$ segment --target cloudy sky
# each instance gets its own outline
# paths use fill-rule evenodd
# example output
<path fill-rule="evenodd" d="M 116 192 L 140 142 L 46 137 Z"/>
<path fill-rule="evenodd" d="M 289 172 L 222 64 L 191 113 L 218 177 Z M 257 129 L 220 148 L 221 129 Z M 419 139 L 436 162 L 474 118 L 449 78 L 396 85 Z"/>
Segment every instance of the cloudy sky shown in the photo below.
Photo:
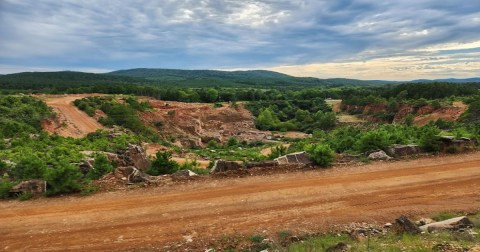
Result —
<path fill-rule="evenodd" d="M 297 76 L 311 76 L 323 78 L 340 77 L 364 79 L 406 80 L 423 78 L 480 77 L 480 0 L 291 0 L 122 0 L 0 0 L 0 74 L 24 71 L 74 70 L 95 72 L 142 67 L 156 68 L 205 69 L 269 69 Z"/>

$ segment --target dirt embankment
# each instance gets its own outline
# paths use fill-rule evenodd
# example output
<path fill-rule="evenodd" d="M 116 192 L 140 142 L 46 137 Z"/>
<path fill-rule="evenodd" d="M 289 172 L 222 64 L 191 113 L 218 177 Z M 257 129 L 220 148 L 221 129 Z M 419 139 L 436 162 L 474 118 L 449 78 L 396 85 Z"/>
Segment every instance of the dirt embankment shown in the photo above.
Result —
<path fill-rule="evenodd" d="M 480 155 L 474 153 L 460 155 L 387 163 L 375 163 L 371 165 L 294 173 L 220 180 L 216 179 L 204 180 L 179 186 L 102 193 L 89 197 L 70 197 L 19 202 L 19 201 L 0 202 L 0 247 L 9 250 L 57 250 L 96 251 L 150 248 L 161 250 L 184 250 L 177 247 L 164 247 L 170 244 L 189 246 L 202 252 L 213 239 L 240 233 L 248 235 L 260 233 L 274 237 L 279 230 L 289 230 L 296 233 L 304 233 L 324 231 L 337 225 L 353 222 L 375 222 L 384 223 L 393 219 L 401 214 L 416 217 L 434 212 L 459 210 L 468 211 L 480 208 L 480 174 Z"/>
<path fill-rule="evenodd" d="M 89 116 L 84 112 L 75 107 L 72 102 L 76 100 L 90 96 L 97 96 L 100 94 L 80 94 L 76 95 L 46 95 L 38 96 L 39 98 L 44 99 L 48 106 L 53 108 L 57 115 L 55 119 L 42 122 L 42 128 L 53 135 L 55 133 L 61 136 L 78 138 L 86 136 L 87 134 L 103 128 L 101 124 L 93 118 Z"/>
<path fill-rule="evenodd" d="M 225 103 L 222 107 L 216 108 L 213 104 L 199 103 L 185 103 L 179 102 L 163 101 L 148 99 L 153 108 L 153 111 L 146 111 L 141 113 L 141 118 L 143 122 L 156 128 L 162 137 L 176 141 L 178 145 L 186 147 L 193 147 L 204 146 L 211 140 L 224 143 L 231 137 L 236 137 L 240 140 L 252 141 L 255 140 L 264 140 L 272 133 L 268 132 L 260 131 L 255 128 L 253 115 L 240 104 L 235 107 Z"/>
<path fill-rule="evenodd" d="M 431 121 L 436 121 L 441 119 L 447 121 L 457 121 L 460 117 L 468 108 L 468 106 L 462 102 L 456 101 L 450 106 L 435 108 L 430 105 L 427 105 L 419 107 L 409 104 L 401 104 L 398 109 L 393 115 L 393 123 L 402 123 L 409 114 L 414 115 L 413 123 L 418 126 L 423 126 L 427 124 Z M 375 114 L 382 113 L 387 113 L 387 108 L 385 104 L 371 104 L 366 106 L 348 105 L 342 106 L 342 109 L 348 113 L 359 113 L 362 118 L 368 121 L 378 122 L 386 119 L 376 117 Z"/>

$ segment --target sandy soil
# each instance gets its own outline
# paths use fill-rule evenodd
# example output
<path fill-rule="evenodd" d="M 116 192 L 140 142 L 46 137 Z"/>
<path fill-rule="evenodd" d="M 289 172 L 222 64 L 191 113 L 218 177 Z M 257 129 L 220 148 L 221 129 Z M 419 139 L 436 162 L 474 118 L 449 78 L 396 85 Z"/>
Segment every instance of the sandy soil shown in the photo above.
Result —
<path fill-rule="evenodd" d="M 341 106 L 342 100 L 332 99 L 329 99 L 325 100 L 327 104 L 331 106 L 333 111 L 334 112 L 339 113 L 337 112 L 341 112 Z"/>
<path fill-rule="evenodd" d="M 81 138 L 88 134 L 104 127 L 96 120 L 77 108 L 72 103 L 74 100 L 83 98 L 89 96 L 94 96 L 99 94 L 80 94 L 78 95 L 57 95 L 39 96 L 44 99 L 48 106 L 52 107 L 57 114 L 57 118 L 53 121 L 44 122 L 42 125 L 44 129 L 51 133 L 56 133 L 62 136 L 67 137 Z"/>
<path fill-rule="evenodd" d="M 413 217 L 440 211 L 464 210 L 468 211 L 480 208 L 480 152 L 469 154 L 385 163 L 381 162 L 363 166 L 349 167 L 267 176 L 248 177 L 239 179 L 208 179 L 176 186 L 140 189 L 131 191 L 102 193 L 88 197 L 69 197 L 50 199 L 40 199 L 26 202 L 12 201 L 0 203 L 0 248 L 8 250 L 46 250 L 105 251 L 150 248 L 164 250 L 166 244 L 178 243 L 201 244 L 196 246 L 200 251 L 202 243 L 225 235 L 262 233 L 273 236 L 280 230 L 289 230 L 299 233 L 315 232 L 329 229 L 339 224 L 347 224 L 351 222 L 373 222 L 384 223 L 404 214 Z"/>

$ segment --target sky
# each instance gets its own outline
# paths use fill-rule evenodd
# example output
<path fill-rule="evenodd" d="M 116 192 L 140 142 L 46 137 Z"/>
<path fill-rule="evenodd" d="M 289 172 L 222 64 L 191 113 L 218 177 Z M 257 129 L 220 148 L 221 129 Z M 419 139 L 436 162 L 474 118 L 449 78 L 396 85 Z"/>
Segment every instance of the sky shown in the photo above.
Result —
<path fill-rule="evenodd" d="M 0 74 L 28 71 L 50 71 L 69 70 L 91 72 L 105 72 L 122 69 L 137 68 L 209 69 L 234 70 L 263 69 L 277 71 L 296 76 L 306 76 L 322 78 L 341 78 L 398 80 L 480 77 L 480 0 L 245 0 L 121 0 L 0 0 Z"/>

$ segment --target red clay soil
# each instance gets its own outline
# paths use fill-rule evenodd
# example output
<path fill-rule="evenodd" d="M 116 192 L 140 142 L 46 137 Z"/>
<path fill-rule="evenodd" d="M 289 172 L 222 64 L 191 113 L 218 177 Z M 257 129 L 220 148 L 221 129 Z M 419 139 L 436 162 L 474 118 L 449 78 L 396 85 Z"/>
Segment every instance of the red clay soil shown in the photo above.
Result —
<path fill-rule="evenodd" d="M 154 250 L 168 250 L 164 245 L 181 244 L 192 247 L 196 250 L 204 250 L 203 244 L 208 244 L 214 238 L 219 238 L 225 235 L 262 233 L 273 236 L 280 230 L 288 230 L 300 234 L 324 231 L 339 225 L 353 222 L 388 223 L 401 214 L 416 217 L 440 211 L 471 211 L 480 208 L 480 153 L 419 159 L 411 161 L 383 162 L 362 166 L 356 166 L 283 174 L 240 178 L 200 180 L 186 184 L 134 190 L 101 193 L 88 197 L 68 197 L 27 201 L 5 201 L 0 203 L 0 248 L 8 250 L 45 250 L 108 251 L 147 248 Z"/>
<path fill-rule="evenodd" d="M 86 136 L 87 134 L 103 128 L 101 124 L 93 118 L 89 116 L 84 112 L 75 107 L 72 103 L 74 100 L 83 98 L 89 96 L 95 96 L 99 94 L 81 94 L 77 95 L 57 95 L 39 96 L 44 98 L 48 106 L 52 107 L 57 114 L 56 119 L 42 122 L 42 128 L 52 134 L 56 133 L 61 136 L 79 138 Z"/>
<path fill-rule="evenodd" d="M 143 98 L 148 101 L 154 109 L 140 113 L 140 117 L 144 123 L 153 127 L 157 127 L 159 135 L 167 139 L 171 138 L 175 139 L 177 145 L 187 147 L 193 147 L 204 146 L 211 140 L 224 143 L 231 137 L 234 136 L 242 140 L 252 141 L 255 140 L 264 140 L 272 133 L 256 130 L 253 115 L 239 103 L 237 107 L 224 103 L 222 107 L 216 108 L 212 104 L 204 103 L 188 103 L 156 100 L 147 98 Z M 160 122 L 161 126 L 154 126 L 159 124 Z"/>

